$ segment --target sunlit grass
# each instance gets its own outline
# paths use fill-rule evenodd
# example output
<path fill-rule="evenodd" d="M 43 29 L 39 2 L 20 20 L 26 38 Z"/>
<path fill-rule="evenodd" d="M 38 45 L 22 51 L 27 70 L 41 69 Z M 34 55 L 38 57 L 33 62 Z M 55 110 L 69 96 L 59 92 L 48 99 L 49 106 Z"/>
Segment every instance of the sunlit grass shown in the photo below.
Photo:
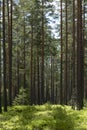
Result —
<path fill-rule="evenodd" d="M 87 108 L 84 108 L 84 109 L 80 111 L 74 110 L 72 110 L 70 106 L 53 105 L 49 104 L 44 104 L 44 105 L 26 106 L 19 106 L 9 107 L 8 109 L 8 113 L 4 112 L 1 114 L 0 115 L 0 130 L 87 130 Z"/>

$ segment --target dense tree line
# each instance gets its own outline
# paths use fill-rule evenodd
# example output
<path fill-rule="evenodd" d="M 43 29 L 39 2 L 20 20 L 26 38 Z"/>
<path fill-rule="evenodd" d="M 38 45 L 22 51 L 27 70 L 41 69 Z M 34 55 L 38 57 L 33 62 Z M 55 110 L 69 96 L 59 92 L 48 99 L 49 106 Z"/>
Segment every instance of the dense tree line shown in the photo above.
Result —
<path fill-rule="evenodd" d="M 86 77 L 87 73 L 86 68 L 86 39 L 87 41 L 86 34 L 87 29 L 86 26 L 87 21 L 86 16 L 87 9 L 86 4 L 86 0 L 82 1 L 78 0 L 65 0 L 55 1 L 56 6 L 54 5 L 52 0 L 49 1 L 45 0 L 36 0 L 32 1 L 28 0 L 21 0 L 18 2 L 10 0 L 4 0 L 0 2 L 0 32 L 1 30 L 0 37 L 0 113 L 2 110 L 2 106 L 4 106 L 4 111 L 7 111 L 7 106 L 12 106 L 12 103 L 17 95 L 19 94 L 21 88 L 27 89 L 29 95 L 28 99 L 30 104 L 42 104 L 46 102 L 50 102 L 53 104 L 63 104 L 75 106 L 76 105 L 78 109 L 82 109 L 84 105 L 83 99 L 87 99 L 87 86 Z M 55 33 L 54 34 L 52 25 L 54 28 Z"/>

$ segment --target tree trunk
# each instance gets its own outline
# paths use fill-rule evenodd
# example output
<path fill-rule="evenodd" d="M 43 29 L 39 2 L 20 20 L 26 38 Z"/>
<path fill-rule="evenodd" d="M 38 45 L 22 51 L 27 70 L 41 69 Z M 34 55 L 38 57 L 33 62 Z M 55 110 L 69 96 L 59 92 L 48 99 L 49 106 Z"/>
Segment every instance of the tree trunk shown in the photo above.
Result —
<path fill-rule="evenodd" d="M 31 104 L 32 105 L 34 100 L 33 97 L 34 99 L 33 90 L 33 23 L 31 26 L 31 53 L 30 51 L 31 55 L 30 68 L 30 84 L 31 92 L 30 90 L 31 98 L 30 96 Z"/>
<path fill-rule="evenodd" d="M 40 75 L 39 68 L 40 70 L 39 61 L 39 57 L 38 50 L 38 46 L 37 48 L 37 81 L 38 93 L 38 104 L 40 104 Z"/>
<path fill-rule="evenodd" d="M 55 104 L 54 103 L 54 60 L 52 55 L 51 57 L 51 103 Z"/>
<path fill-rule="evenodd" d="M 41 104 L 45 103 L 44 102 L 44 0 L 42 0 L 42 59 L 41 72 Z"/>
<path fill-rule="evenodd" d="M 9 68 L 8 66 L 9 70 L 9 77 L 8 75 L 9 79 L 9 105 L 12 106 L 12 0 L 10 0 L 9 3 L 10 4 L 9 11 L 8 16 L 9 14 L 8 18 L 9 16 L 9 20 L 8 23 L 9 21 L 8 26 L 8 33 L 9 31 L 8 35 L 9 39 L 9 44 L 8 42 L 9 46 L 8 44 L 9 48 Z M 9 6 L 9 5 L 8 4 L 8 6 Z"/>
<path fill-rule="evenodd" d="M 1 90 L 2 92 L 2 81 L 1 83 L 2 79 L 1 66 L 1 38 L 0 40 L 0 113 L 2 113 L 2 102 L 1 104 L 2 100 L 2 95 L 1 97 L 2 93 Z M 1 24 L 0 26 L 0 31 L 1 29 Z"/>
<path fill-rule="evenodd" d="M 77 0 L 77 107 L 79 110 L 83 108 L 83 104 L 84 90 L 84 52 L 83 54 L 84 48 L 83 40 L 82 25 L 82 1 L 81 0 Z"/>
<path fill-rule="evenodd" d="M 60 29 L 61 31 L 61 42 L 60 40 L 61 46 L 61 64 L 60 68 L 61 66 L 60 71 L 60 104 L 63 104 L 63 62 L 62 64 L 63 60 L 63 39 L 62 32 L 63 34 L 62 30 L 63 28 L 62 25 L 63 25 L 62 21 L 63 23 L 62 19 L 63 15 L 62 17 L 62 0 L 60 0 L 61 12 L 61 25 Z"/>
<path fill-rule="evenodd" d="M 5 0 L 3 0 L 3 80 L 4 94 L 4 110 L 6 113 L 7 109 L 7 93 L 6 80 L 6 48 L 5 35 Z"/>
<path fill-rule="evenodd" d="M 65 48 L 65 66 L 64 79 L 64 86 L 65 84 L 64 91 L 64 104 L 68 105 L 67 104 L 67 96 L 68 82 L 67 76 L 68 77 L 67 73 L 68 75 L 67 70 L 67 64 L 68 66 L 67 62 L 68 50 L 68 29 L 67 31 L 68 27 L 67 16 L 67 0 L 66 0 L 65 5 L 65 16 L 66 20 L 65 18 L 66 26 L 66 35 Z"/>
<path fill-rule="evenodd" d="M 26 88 L 26 75 L 25 68 L 26 70 L 25 65 L 25 15 L 24 17 L 24 88 Z"/>

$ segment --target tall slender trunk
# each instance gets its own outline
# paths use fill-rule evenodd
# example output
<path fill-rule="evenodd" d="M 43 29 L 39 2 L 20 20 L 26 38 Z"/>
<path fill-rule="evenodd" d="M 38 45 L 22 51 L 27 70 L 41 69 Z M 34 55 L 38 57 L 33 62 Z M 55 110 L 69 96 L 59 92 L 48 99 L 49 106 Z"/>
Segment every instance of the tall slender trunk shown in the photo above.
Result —
<path fill-rule="evenodd" d="M 20 75 L 19 77 L 20 72 L 19 71 L 20 63 L 19 50 L 17 48 L 17 85 L 16 94 L 19 94 L 20 82 Z"/>
<path fill-rule="evenodd" d="M 81 0 L 77 0 L 77 106 L 79 110 L 83 108 L 83 104 L 84 90 L 84 52 L 83 54 L 84 48 L 83 38 L 82 27 L 82 1 Z"/>
<path fill-rule="evenodd" d="M 42 59 L 41 72 L 41 104 L 45 103 L 44 102 L 44 0 L 42 0 Z"/>
<path fill-rule="evenodd" d="M 5 35 L 5 0 L 3 0 L 3 80 L 4 94 L 4 110 L 6 113 L 7 109 L 7 93 L 6 80 L 6 48 Z"/>
<path fill-rule="evenodd" d="M 45 78 L 46 82 L 45 80 L 46 84 L 46 88 L 45 99 L 46 103 L 48 100 L 48 85 L 49 87 L 48 82 L 47 76 L 48 78 L 47 69 L 48 69 L 47 66 L 47 60 L 46 62 L 46 66 L 45 64 L 46 68 L 46 80 Z"/>
<path fill-rule="evenodd" d="M 46 101 L 45 99 L 46 102 L 50 101 L 50 97 L 49 86 L 49 79 L 48 81 L 49 77 L 49 74 L 48 71 L 49 73 L 48 68 L 48 63 L 46 61 Z"/>
<path fill-rule="evenodd" d="M 26 75 L 25 68 L 26 70 L 25 65 L 25 15 L 24 17 L 24 88 L 26 88 Z"/>
<path fill-rule="evenodd" d="M 66 26 L 66 34 L 65 47 L 65 69 L 64 82 L 65 87 L 64 90 L 64 104 L 68 105 L 67 104 L 67 96 L 68 82 L 68 78 L 67 80 L 68 74 L 67 76 L 68 72 L 67 74 L 67 67 L 68 69 L 67 65 L 69 65 L 67 63 L 68 59 L 67 61 L 68 57 L 68 29 L 67 31 L 68 27 L 67 14 L 67 0 L 66 0 L 65 5 L 65 16 L 66 20 L 65 18 Z"/>
<path fill-rule="evenodd" d="M 10 30 L 8 30 L 9 34 L 8 33 L 9 41 L 9 68 L 8 66 L 9 70 L 9 104 L 11 107 L 12 103 L 12 0 L 10 0 L 9 3 L 10 4 L 9 11 L 9 19 L 8 23 L 9 21 L 8 25 L 8 29 Z M 9 6 L 9 5 L 8 4 L 8 6 Z"/>
<path fill-rule="evenodd" d="M 2 79 L 1 66 L 1 38 L 0 40 L 0 114 L 2 111 L 2 102 L 1 104 L 2 100 L 2 95 L 1 97 L 2 93 L 1 90 L 2 92 L 2 81 L 1 83 Z M 0 32 L 1 30 L 1 24 L 0 26 Z M 0 33 L 0 35 L 1 35 L 1 34 Z"/>
<path fill-rule="evenodd" d="M 2 102 L 1 104 L 2 100 L 2 97 L 1 96 L 2 94 L 1 89 L 2 91 L 1 87 L 2 89 L 1 78 L 1 60 L 0 63 L 0 114 L 2 111 Z M 0 58 L 1 58 L 1 57 L 0 56 Z"/>
<path fill-rule="evenodd" d="M 8 27 L 7 33 L 8 31 L 8 48 L 6 50 L 6 69 L 7 67 L 6 72 L 6 78 L 7 84 L 6 82 L 8 90 L 9 93 L 9 50 L 10 36 L 10 30 L 9 32 L 10 28 L 10 20 L 9 22 L 10 16 L 10 8 L 9 4 L 10 4 L 9 0 L 7 0 L 7 21 L 8 19 L 7 23 Z M 9 103 L 8 102 L 8 104 L 9 104 Z"/>
<path fill-rule="evenodd" d="M 31 88 L 30 86 L 31 90 L 30 92 L 31 96 L 30 98 L 31 100 L 31 106 L 33 103 L 33 96 L 34 98 L 33 91 L 33 23 L 31 26 L 31 32 L 32 30 L 31 37 L 31 53 L 30 51 L 31 55 L 30 68 L 30 82 Z"/>
<path fill-rule="evenodd" d="M 38 46 L 37 48 L 37 80 L 38 92 L 38 104 L 40 104 L 40 75 L 39 68 L 40 70 L 39 63 L 39 57 L 38 50 Z"/>
<path fill-rule="evenodd" d="M 1 65 L 1 36 L 2 38 L 1 27 L 2 23 L 0 23 L 0 113 L 2 113 L 2 101 L 1 103 L 2 99 L 2 95 L 1 97 L 2 92 L 1 94 L 2 88 L 2 84 L 1 80 L 2 82 L 2 78 Z M 1 11 L 1 4 L 0 6 L 0 13 Z M 0 16 L 0 20 L 1 22 L 1 18 Z"/>
<path fill-rule="evenodd" d="M 56 84 L 55 92 L 55 104 L 60 103 L 61 104 L 64 102 L 60 102 L 61 101 L 63 100 L 60 100 L 59 99 L 59 103 L 58 101 L 58 84 Z M 58 77 L 57 76 L 58 76 L 56 72 L 56 83 L 58 82 Z M 61 98 L 63 99 L 63 97 Z"/>
<path fill-rule="evenodd" d="M 72 41 L 73 45 L 72 43 L 73 53 L 72 51 L 73 55 L 73 65 L 72 63 L 73 68 L 72 73 L 73 71 L 73 88 L 75 88 L 75 0 L 73 0 L 73 43 Z"/>
<path fill-rule="evenodd" d="M 75 95 L 76 91 L 75 93 L 76 89 L 76 72 L 75 74 L 76 70 L 76 60 L 75 47 L 76 47 L 75 44 L 75 33 L 76 35 L 75 30 L 75 0 L 73 0 L 73 32 L 72 36 L 73 40 L 72 45 L 72 78 L 71 91 L 71 95 L 72 97 L 75 96 Z M 77 97 L 73 97 L 75 98 Z M 74 102 L 75 102 L 75 101 L 74 100 Z"/>
<path fill-rule="evenodd" d="M 34 64 L 33 77 L 33 92 L 34 100 L 34 104 L 36 104 L 36 97 L 37 99 L 36 94 L 36 60 L 34 56 Z"/>
<path fill-rule="evenodd" d="M 86 25 L 85 27 L 86 23 L 85 19 L 86 21 L 86 15 L 85 17 L 86 11 L 86 3 L 85 5 L 86 0 L 84 0 L 83 3 L 83 38 L 84 48 L 83 52 L 84 58 L 84 63 L 85 61 L 85 42 L 86 38 L 85 40 L 86 30 Z M 87 95 L 87 91 L 86 93 L 85 91 L 87 88 L 87 86 L 85 84 L 85 79 L 84 80 L 84 97 L 85 99 L 85 92 Z M 85 78 L 85 73 L 84 75 L 84 79 Z M 86 96 L 86 98 L 87 98 L 87 97 Z"/>
<path fill-rule="evenodd" d="M 51 102 L 54 103 L 54 60 L 52 55 L 51 58 Z"/>
<path fill-rule="evenodd" d="M 62 0 L 60 0 L 61 12 L 61 22 L 60 20 L 61 24 L 60 28 L 61 32 L 61 42 L 60 40 L 61 46 L 61 62 L 60 75 L 60 104 L 64 103 L 63 102 L 63 35 L 62 37 L 63 30 L 62 32 L 63 26 L 62 28 L 63 24 L 62 21 L 63 23 L 62 19 L 63 17 L 62 12 L 63 14 L 62 9 Z"/>

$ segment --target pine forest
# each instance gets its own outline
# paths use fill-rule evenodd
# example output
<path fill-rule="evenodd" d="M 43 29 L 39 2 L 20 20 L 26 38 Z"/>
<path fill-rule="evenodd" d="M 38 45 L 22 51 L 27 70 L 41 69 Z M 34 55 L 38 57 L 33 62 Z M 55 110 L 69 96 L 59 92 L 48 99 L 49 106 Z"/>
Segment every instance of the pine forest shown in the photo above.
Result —
<path fill-rule="evenodd" d="M 87 43 L 87 0 L 0 0 L 0 130 L 87 130 L 87 116 L 86 118 L 87 110 Z"/>

